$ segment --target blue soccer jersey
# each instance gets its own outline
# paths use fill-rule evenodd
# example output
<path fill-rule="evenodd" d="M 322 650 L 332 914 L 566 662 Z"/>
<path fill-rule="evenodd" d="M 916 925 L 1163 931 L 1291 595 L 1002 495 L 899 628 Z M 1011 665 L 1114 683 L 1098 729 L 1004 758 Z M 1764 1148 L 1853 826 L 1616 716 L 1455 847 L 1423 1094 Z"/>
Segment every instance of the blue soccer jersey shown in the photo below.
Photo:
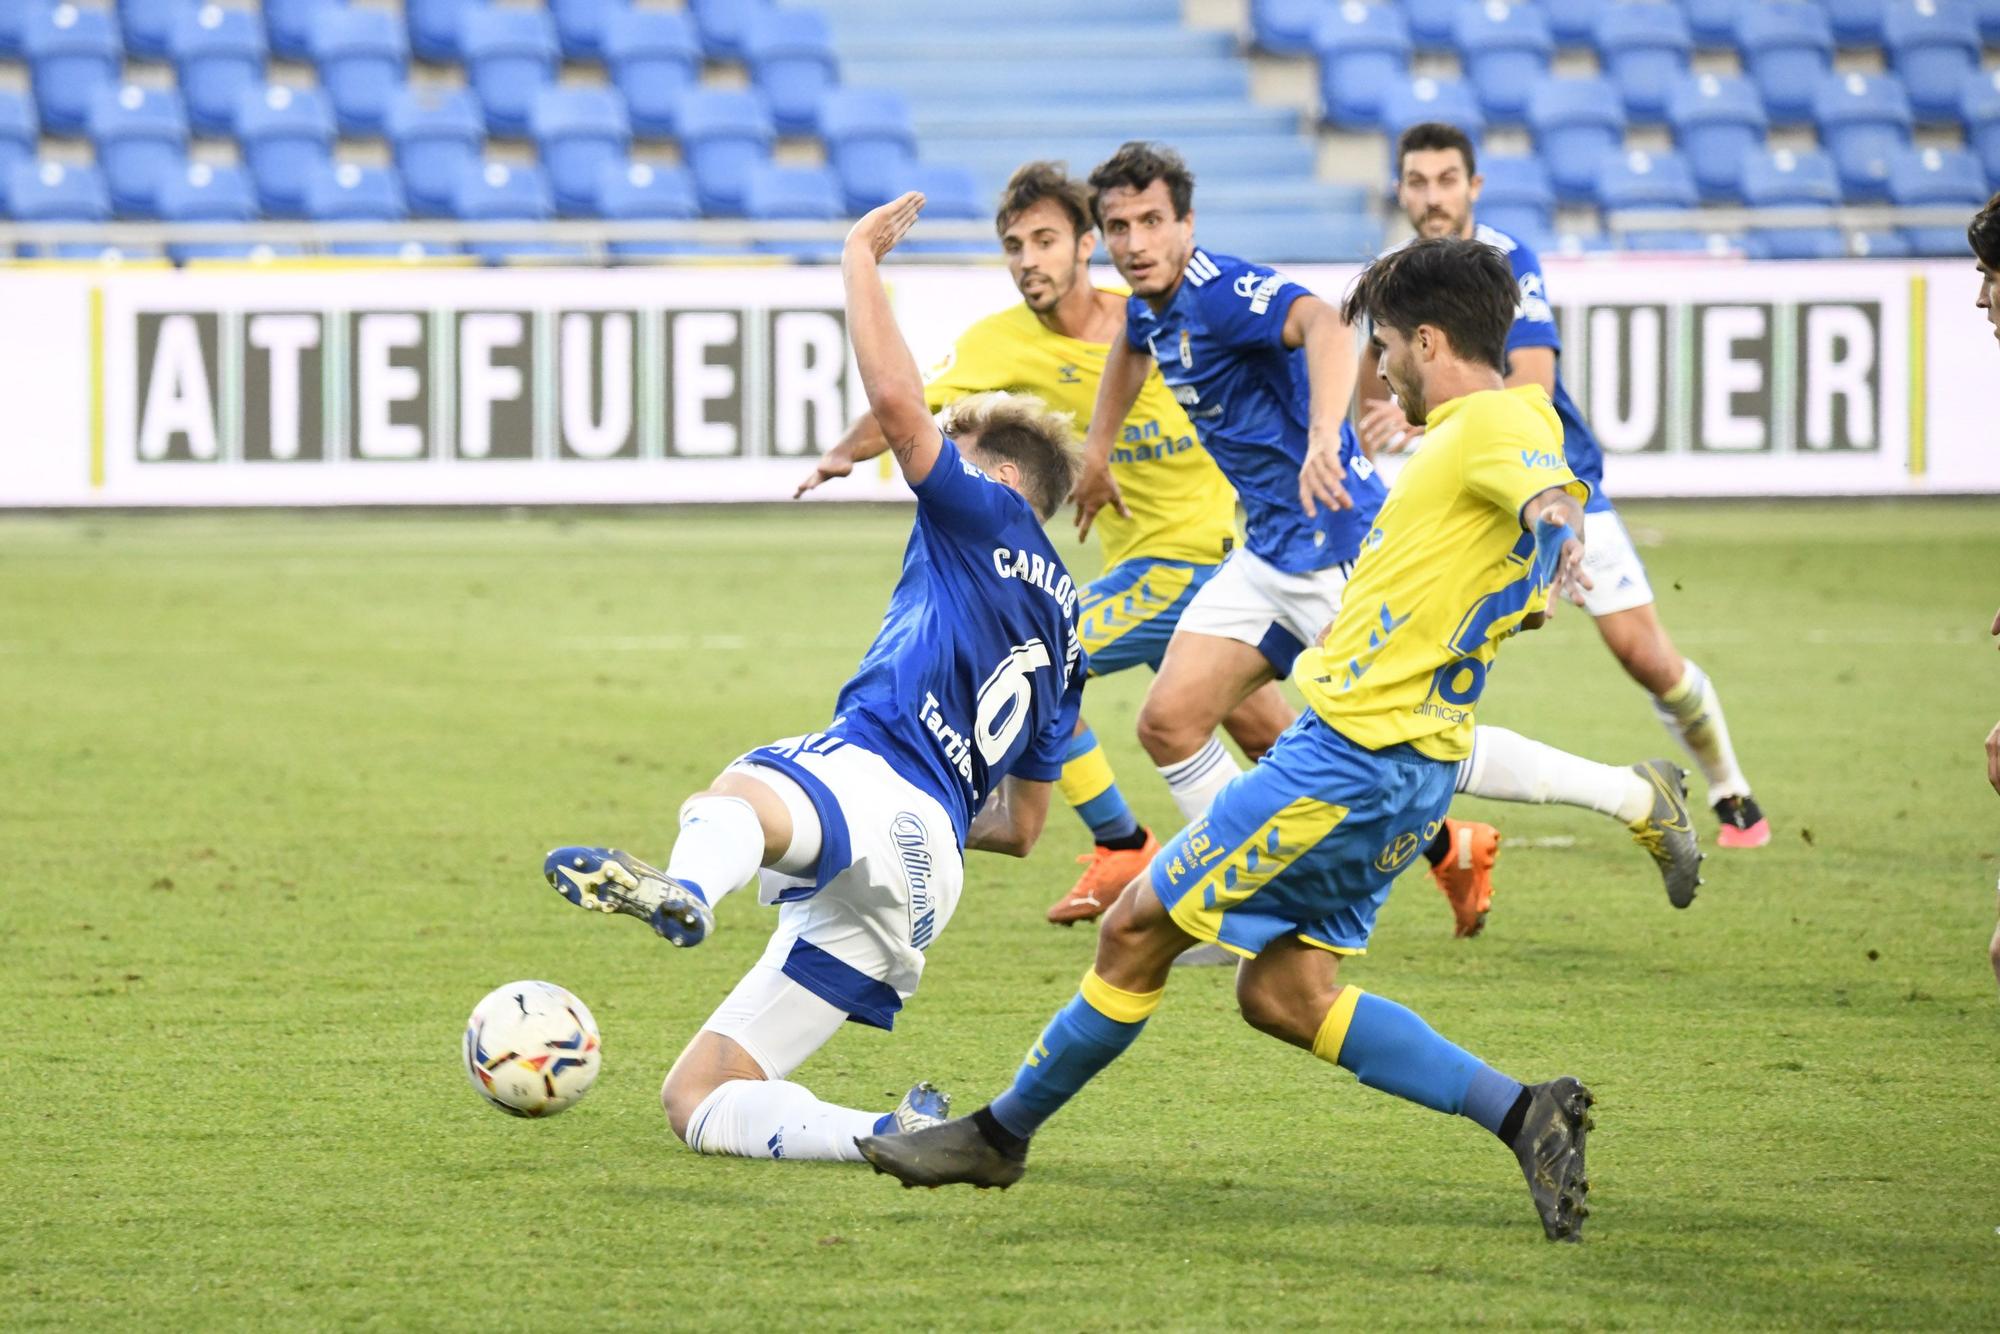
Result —
<path fill-rule="evenodd" d="M 1299 473 L 1308 444 L 1309 388 L 1303 349 L 1288 349 L 1281 338 L 1289 308 L 1308 290 L 1268 268 L 1195 249 L 1169 306 L 1157 314 L 1138 296 L 1128 301 L 1127 337 L 1133 347 L 1151 352 L 1165 381 L 1193 421 L 1201 441 L 1236 490 L 1246 513 L 1246 548 L 1285 573 L 1301 574 L 1355 559 L 1385 490 L 1348 423 L 1342 422 L 1341 459 L 1353 508 L 1305 515 L 1299 496 Z"/>
<path fill-rule="evenodd" d="M 1078 591 L 1026 499 L 965 461 L 948 436 L 938 458 L 916 492 L 918 512 L 901 573 L 878 635 L 839 697 L 829 731 L 882 756 L 899 774 L 935 797 L 950 815 L 962 847 L 971 817 L 1005 775 L 1049 782 L 1059 777 L 1079 710 L 1086 667 L 1076 627 Z"/>

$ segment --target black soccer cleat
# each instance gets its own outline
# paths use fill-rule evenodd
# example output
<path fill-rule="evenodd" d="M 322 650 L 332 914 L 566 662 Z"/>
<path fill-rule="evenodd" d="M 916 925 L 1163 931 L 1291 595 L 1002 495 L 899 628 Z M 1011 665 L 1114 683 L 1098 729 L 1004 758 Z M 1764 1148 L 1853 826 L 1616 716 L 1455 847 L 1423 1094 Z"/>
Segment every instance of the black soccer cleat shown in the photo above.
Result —
<path fill-rule="evenodd" d="M 987 1140 L 972 1117 L 963 1117 L 909 1132 L 856 1138 L 856 1146 L 877 1172 L 895 1177 L 906 1187 L 922 1186 L 932 1188 L 950 1184 L 969 1184 L 982 1189 L 992 1187 L 1007 1188 L 1025 1174 L 1025 1156 L 1008 1155 Z"/>
<path fill-rule="evenodd" d="M 1715 802 L 1713 808 L 1719 824 L 1717 844 L 1726 848 L 1753 848 L 1767 845 L 1772 837 L 1770 825 L 1754 798 L 1748 793 L 1739 796 L 1725 797 Z"/>
<path fill-rule="evenodd" d="M 1511 1147 L 1515 1151 L 1549 1241 L 1579 1242 L 1582 1225 L 1589 1212 L 1586 1197 L 1590 1187 L 1585 1168 L 1585 1140 L 1594 1122 L 1588 1111 L 1595 1096 L 1574 1077 L 1565 1076 L 1527 1088 L 1531 1100 Z"/>

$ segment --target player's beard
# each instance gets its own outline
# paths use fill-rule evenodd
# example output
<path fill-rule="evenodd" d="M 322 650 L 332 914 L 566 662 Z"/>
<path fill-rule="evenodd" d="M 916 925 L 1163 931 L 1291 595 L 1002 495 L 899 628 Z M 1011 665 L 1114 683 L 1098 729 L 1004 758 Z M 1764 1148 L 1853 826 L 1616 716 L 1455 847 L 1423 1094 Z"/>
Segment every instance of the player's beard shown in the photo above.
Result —
<path fill-rule="evenodd" d="M 1413 368 L 1389 363 L 1386 367 L 1388 385 L 1404 415 L 1406 421 L 1413 425 L 1422 425 L 1426 418 L 1428 409 L 1424 401 L 1420 381 L 1412 374 L 1405 373 Z"/>
<path fill-rule="evenodd" d="M 1460 236 L 1464 229 L 1465 215 L 1451 213 L 1445 210 L 1430 210 L 1412 222 L 1420 236 L 1427 238 Z"/>

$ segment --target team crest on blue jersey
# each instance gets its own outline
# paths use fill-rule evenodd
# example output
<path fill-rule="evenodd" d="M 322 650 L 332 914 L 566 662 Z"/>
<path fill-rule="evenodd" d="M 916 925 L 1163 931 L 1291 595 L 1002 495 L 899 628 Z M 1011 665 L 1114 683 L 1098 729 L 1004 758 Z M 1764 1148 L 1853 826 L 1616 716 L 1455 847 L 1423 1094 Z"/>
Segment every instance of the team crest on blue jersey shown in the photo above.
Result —
<path fill-rule="evenodd" d="M 1178 348 L 1180 361 L 1183 368 L 1192 369 L 1193 365 L 1192 344 L 1189 330 L 1184 327 L 1180 330 Z"/>

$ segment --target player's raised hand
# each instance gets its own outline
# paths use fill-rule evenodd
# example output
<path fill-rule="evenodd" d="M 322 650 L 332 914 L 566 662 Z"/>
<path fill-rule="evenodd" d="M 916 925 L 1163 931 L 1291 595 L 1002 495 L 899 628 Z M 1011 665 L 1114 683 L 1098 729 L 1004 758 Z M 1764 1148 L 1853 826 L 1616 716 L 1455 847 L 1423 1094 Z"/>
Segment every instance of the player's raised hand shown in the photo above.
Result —
<path fill-rule="evenodd" d="M 926 200 L 920 192 L 911 191 L 866 213 L 851 228 L 846 243 L 849 247 L 862 246 L 878 261 L 887 255 L 909 231 L 917 219 Z"/>
<path fill-rule="evenodd" d="M 794 499 L 800 498 L 825 482 L 850 475 L 854 464 L 851 452 L 844 443 L 831 448 L 822 456 L 817 465 L 798 485 L 794 493 Z"/>
<path fill-rule="evenodd" d="M 1335 510 L 1352 508 L 1353 503 L 1343 485 L 1345 472 L 1340 460 L 1340 442 L 1338 428 L 1323 428 L 1316 426 L 1311 429 L 1307 451 L 1300 470 L 1299 489 L 1302 508 L 1308 517 L 1316 516 L 1319 504 Z"/>
<path fill-rule="evenodd" d="M 1086 540 L 1093 522 L 1099 511 L 1109 504 L 1121 517 L 1130 518 L 1130 513 L 1108 465 L 1087 462 L 1071 496 L 1075 506 L 1075 522 L 1079 542 Z"/>
<path fill-rule="evenodd" d="M 1423 427 L 1410 424 L 1401 406 L 1390 398 L 1373 402 L 1362 411 L 1357 426 L 1357 433 L 1364 451 L 1371 456 L 1382 453 L 1400 453 L 1412 447 L 1423 433 Z"/>
<path fill-rule="evenodd" d="M 1584 545 L 1579 538 L 1572 536 L 1562 545 L 1552 580 L 1552 587 L 1558 599 L 1565 599 L 1580 607 L 1585 605 L 1585 593 L 1594 587 L 1594 583 L 1584 566 Z M 1552 617 L 1556 599 L 1552 599 L 1550 609 Z"/>

